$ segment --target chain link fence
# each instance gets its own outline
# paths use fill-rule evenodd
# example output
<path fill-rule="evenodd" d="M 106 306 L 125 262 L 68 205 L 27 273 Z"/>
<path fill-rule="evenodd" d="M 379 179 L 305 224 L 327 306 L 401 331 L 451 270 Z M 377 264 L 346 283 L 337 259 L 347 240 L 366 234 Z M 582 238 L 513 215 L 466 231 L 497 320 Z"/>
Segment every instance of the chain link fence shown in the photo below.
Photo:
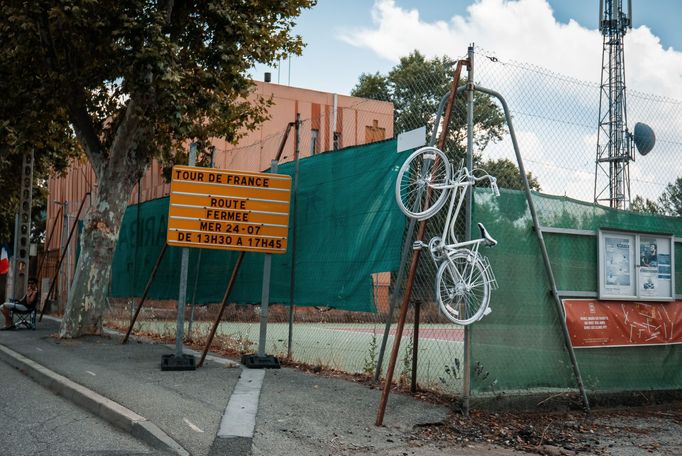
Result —
<path fill-rule="evenodd" d="M 473 222 L 480 218 L 505 249 L 498 257 L 491 248 L 491 262 L 502 287 L 493 293 L 492 315 L 471 326 L 473 350 L 472 383 L 475 394 L 555 393 L 575 389 L 575 381 L 560 329 L 562 319 L 547 297 L 544 266 L 527 217 L 514 152 L 499 103 L 477 92 L 474 103 L 475 165 L 498 176 L 503 191 L 496 210 L 506 210 L 508 226 L 498 228 L 499 214 L 493 218 L 488 196 L 477 191 Z M 575 79 L 532 65 L 511 61 L 486 50 L 475 49 L 475 83 L 503 94 L 509 106 L 525 166 L 534 190 L 589 203 L 594 197 L 600 84 Z M 370 275 L 373 310 L 369 311 L 342 310 L 328 302 L 310 303 L 309 295 L 304 301 L 294 287 L 292 312 L 289 298 L 272 303 L 269 310 L 266 352 L 317 369 L 332 369 L 351 374 L 375 375 L 387 322 L 391 323 L 381 370 L 384 375 L 394 339 L 395 325 L 406 274 L 395 270 L 377 270 Z M 215 167 L 232 169 L 249 157 L 257 157 L 260 168 L 266 170 L 281 144 L 285 144 L 280 163 L 292 162 L 298 152 L 300 159 L 321 160 L 332 150 L 381 140 L 426 125 L 428 138 L 432 136 L 438 103 L 451 84 L 453 61 L 433 71 L 406 71 L 391 89 L 394 112 L 394 128 L 380 127 L 371 101 L 358 99 L 335 113 L 323 110 L 313 116 L 302 116 L 299 132 L 283 130 L 250 144 L 219 150 Z M 458 396 L 463 393 L 463 328 L 449 323 L 438 310 L 435 297 L 436 265 L 424 251 L 417 271 L 395 376 L 399 383 L 409 384 L 417 356 L 416 379 L 420 387 Z M 679 176 L 682 159 L 682 102 L 628 90 L 628 118 L 649 124 L 657 134 L 656 148 L 646 157 L 638 156 L 630 165 L 632 200 L 637 195 L 655 202 Z M 259 306 L 230 304 L 222 320 L 215 345 L 232 354 L 257 351 Z M 145 306 L 136 329 L 137 333 L 175 335 L 174 301 L 152 301 Z M 466 147 L 466 107 L 463 96 L 457 98 L 445 149 L 455 168 L 461 163 Z M 217 305 L 189 307 L 186 319 L 192 326 L 188 336 L 200 346 L 208 333 Z M 568 248 L 562 259 L 571 262 L 596 262 L 596 240 Z M 114 299 L 109 320 L 118 327 L 126 327 L 132 299 Z M 401 265 L 409 264 L 415 234 L 407 225 L 400 231 Z M 566 212 L 566 198 L 537 198 L 546 215 Z M 446 218 L 444 209 L 428 221 L 425 240 L 439 235 Z M 588 373 L 589 388 L 612 388 L 601 380 Z M 358 266 L 352 263 L 341 265 L 341 276 L 353 277 Z M 325 177 L 329 185 L 352 186 L 353 181 L 335 182 L 333 167 Z M 198 267 L 188 280 L 196 288 L 203 287 Z M 599 357 L 580 355 L 578 360 L 594 367 Z M 419 310 L 419 338 L 413 340 L 416 305 Z M 344 224 L 330 207 L 328 225 Z M 376 247 L 360 253 L 358 263 L 375 254 Z M 374 203 L 359 195 L 357 207 L 370 207 Z M 214 265 L 228 278 L 232 264 Z M 295 270 L 291 282 L 311 280 Z M 148 276 L 138 273 L 136 289 L 142 288 Z M 465 234 L 463 211 L 457 225 L 458 234 Z M 316 241 L 298 236 L 296 246 Z M 392 183 L 383 198 L 394 199 Z M 578 203 L 576 213 L 589 211 Z M 291 223 L 301 222 L 292 211 Z M 199 302 L 189 294 L 189 303 Z M 519 237 L 518 224 L 524 225 Z"/>

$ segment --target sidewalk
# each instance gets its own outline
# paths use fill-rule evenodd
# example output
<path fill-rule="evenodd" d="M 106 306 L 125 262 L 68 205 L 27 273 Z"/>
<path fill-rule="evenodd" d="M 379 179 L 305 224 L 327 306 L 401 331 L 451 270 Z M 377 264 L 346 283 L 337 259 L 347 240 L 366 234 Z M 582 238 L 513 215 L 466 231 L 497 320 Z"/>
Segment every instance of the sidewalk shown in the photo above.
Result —
<path fill-rule="evenodd" d="M 59 340 L 55 337 L 59 323 L 45 318 L 36 331 L 22 330 L 0 332 L 0 344 L 73 381 L 119 404 L 156 425 L 191 454 L 199 455 L 208 454 L 226 404 L 239 377 L 240 368 L 228 368 L 213 362 L 207 362 L 202 369 L 192 372 L 164 372 L 159 369 L 162 355 L 174 352 L 169 348 L 158 344 L 139 343 L 133 340 L 125 345 L 120 345 L 120 337 L 90 337 L 74 340 Z M 50 379 L 48 383 L 43 385 L 54 391 L 58 387 L 59 379 Z"/>
<path fill-rule="evenodd" d="M 435 448 L 414 448 L 408 440 L 416 425 L 441 421 L 447 416 L 447 409 L 397 394 L 391 395 L 383 427 L 374 427 L 374 421 L 381 391 L 345 380 L 315 376 L 292 369 L 270 370 L 244 370 L 230 361 L 208 361 L 197 371 L 176 372 L 160 371 L 161 355 L 174 352 L 172 347 L 132 340 L 126 345 L 120 345 L 120 336 L 90 337 L 74 340 L 60 340 L 56 338 L 59 323 L 45 318 L 36 331 L 22 330 L 0 332 L 0 359 L 28 373 L 31 363 L 38 363 L 47 372 L 39 383 L 69 399 L 83 401 L 61 392 L 58 385 L 72 381 L 107 399 L 97 405 L 96 415 L 113 422 L 139 437 L 141 433 L 119 422 L 126 419 L 141 422 L 146 426 L 143 440 L 155 447 L 177 454 L 207 455 L 228 454 L 280 455 L 365 454 L 440 454 Z M 242 432 L 244 417 L 236 415 L 220 424 L 229 402 L 237 414 L 252 406 L 255 415 L 255 435 Z M 478 448 L 488 454 L 504 454 L 487 448 Z M 462 454 L 479 454 L 476 450 L 464 448 Z"/>

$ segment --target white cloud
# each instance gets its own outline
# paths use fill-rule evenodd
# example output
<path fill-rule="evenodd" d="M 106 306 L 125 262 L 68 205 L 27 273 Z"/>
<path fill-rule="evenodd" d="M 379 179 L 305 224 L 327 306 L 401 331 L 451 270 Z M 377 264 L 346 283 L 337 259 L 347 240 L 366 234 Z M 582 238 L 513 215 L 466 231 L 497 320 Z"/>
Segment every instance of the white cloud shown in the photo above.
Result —
<path fill-rule="evenodd" d="M 430 57 L 447 55 L 453 59 L 464 55 L 470 42 L 483 51 L 477 52 L 476 75 L 477 82 L 502 93 L 511 108 L 522 154 L 528 170 L 538 177 L 544 191 L 590 201 L 593 195 L 602 49 L 603 38 L 598 30 L 584 27 L 574 21 L 563 24 L 557 21 L 547 0 L 477 0 L 468 7 L 465 14 L 438 21 L 425 21 L 416 9 L 401 8 L 394 0 L 376 0 L 372 12 L 374 27 L 354 30 L 340 37 L 347 43 L 373 51 L 379 56 L 395 62 L 415 49 Z M 682 171 L 682 103 L 666 101 L 647 95 L 632 94 L 628 99 L 628 123 L 631 131 L 636 121 L 644 121 L 655 129 L 658 142 L 653 152 L 631 164 L 632 193 L 654 198 Z M 625 40 L 626 83 L 629 90 L 682 100 L 682 53 L 662 46 L 659 39 L 644 25 L 627 32 Z M 485 152 L 486 158 L 515 157 L 508 137 L 499 144 L 489 146 Z M 493 63 L 483 57 L 494 54 L 502 63 Z M 512 62 L 525 62 L 516 67 Z"/>
<path fill-rule="evenodd" d="M 479 0 L 468 7 L 466 16 L 456 15 L 449 19 L 430 22 L 421 19 L 418 9 L 407 9 L 397 6 L 394 0 L 376 0 L 372 12 L 374 27 L 355 29 L 339 36 L 347 43 L 372 50 L 379 56 L 395 62 L 416 49 L 430 57 L 446 55 L 456 57 L 464 55 L 468 44 L 473 42 L 480 48 L 493 51 L 503 59 L 532 63 L 562 74 L 589 81 L 598 81 L 600 77 L 602 46 L 602 36 L 598 30 L 586 28 L 572 20 L 567 24 L 559 23 L 554 17 L 551 7 L 546 0 Z M 682 53 L 671 49 L 664 49 L 659 40 L 645 25 L 628 32 L 625 37 L 626 61 L 626 77 L 630 88 L 682 99 Z"/>

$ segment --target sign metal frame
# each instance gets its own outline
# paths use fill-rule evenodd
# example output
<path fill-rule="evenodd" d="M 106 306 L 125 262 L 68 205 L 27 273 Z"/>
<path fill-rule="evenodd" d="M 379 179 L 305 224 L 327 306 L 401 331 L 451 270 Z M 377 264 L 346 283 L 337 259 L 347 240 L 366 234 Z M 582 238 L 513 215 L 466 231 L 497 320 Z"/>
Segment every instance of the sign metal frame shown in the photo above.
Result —
<path fill-rule="evenodd" d="M 263 253 L 284 254 L 287 250 L 291 185 L 291 177 L 287 175 L 227 170 L 176 165 L 172 171 L 167 238 L 167 243 L 172 246 L 259 252 Z"/>
<path fill-rule="evenodd" d="M 598 298 L 604 300 L 645 301 L 675 301 L 675 264 L 674 239 L 671 234 L 636 232 L 600 229 L 598 233 Z"/>

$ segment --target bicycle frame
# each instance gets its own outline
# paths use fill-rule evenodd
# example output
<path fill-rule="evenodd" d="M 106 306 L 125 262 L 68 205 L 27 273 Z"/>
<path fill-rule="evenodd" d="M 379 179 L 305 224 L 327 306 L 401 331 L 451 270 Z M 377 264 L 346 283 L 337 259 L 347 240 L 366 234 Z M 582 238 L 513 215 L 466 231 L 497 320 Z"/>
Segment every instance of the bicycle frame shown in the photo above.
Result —
<path fill-rule="evenodd" d="M 442 244 L 438 248 L 447 252 L 451 252 L 461 248 L 473 246 L 472 251 L 474 255 L 477 255 L 480 244 L 486 241 L 485 237 L 467 241 L 459 242 L 455 234 L 456 222 L 467 192 L 478 181 L 492 178 L 488 175 L 480 178 L 477 178 L 468 172 L 467 168 L 461 168 L 463 171 L 463 177 L 461 171 L 454 176 L 457 176 L 446 185 L 429 185 L 435 189 L 447 189 L 451 192 L 448 210 L 441 237 Z M 452 243 L 445 242 L 448 237 L 448 233 Z M 437 263 L 434 252 L 430 253 Z M 455 209 L 455 201 L 457 202 Z"/>

